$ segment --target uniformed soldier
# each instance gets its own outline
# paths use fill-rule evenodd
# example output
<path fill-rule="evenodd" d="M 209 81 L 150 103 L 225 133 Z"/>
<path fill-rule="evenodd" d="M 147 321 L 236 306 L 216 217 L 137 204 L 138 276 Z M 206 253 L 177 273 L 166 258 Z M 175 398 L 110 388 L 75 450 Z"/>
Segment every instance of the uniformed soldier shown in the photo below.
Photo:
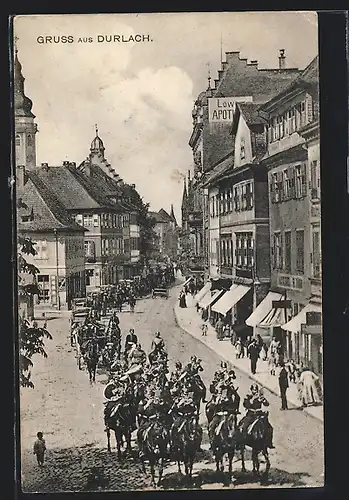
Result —
<path fill-rule="evenodd" d="M 243 435 L 247 432 L 250 425 L 259 417 L 263 415 L 265 416 L 269 415 L 261 408 L 269 406 L 269 402 L 264 396 L 262 391 L 257 384 L 252 384 L 250 387 L 250 391 L 244 399 L 243 405 L 247 411 L 245 416 L 241 420 L 239 424 L 239 428 Z M 273 428 L 269 422 L 268 418 L 266 419 L 267 423 L 268 434 L 267 447 L 270 448 L 274 448 L 273 441 Z"/>

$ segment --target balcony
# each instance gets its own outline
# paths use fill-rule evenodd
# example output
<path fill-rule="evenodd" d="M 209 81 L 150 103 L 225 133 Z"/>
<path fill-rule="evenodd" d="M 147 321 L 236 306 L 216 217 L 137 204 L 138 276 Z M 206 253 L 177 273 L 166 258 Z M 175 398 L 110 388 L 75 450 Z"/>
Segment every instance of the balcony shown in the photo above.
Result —
<path fill-rule="evenodd" d="M 271 156 L 283 151 L 287 150 L 291 148 L 300 144 L 304 143 L 304 138 L 303 138 L 296 132 L 288 136 L 286 136 L 278 140 L 271 142 L 268 147 L 268 155 Z"/>

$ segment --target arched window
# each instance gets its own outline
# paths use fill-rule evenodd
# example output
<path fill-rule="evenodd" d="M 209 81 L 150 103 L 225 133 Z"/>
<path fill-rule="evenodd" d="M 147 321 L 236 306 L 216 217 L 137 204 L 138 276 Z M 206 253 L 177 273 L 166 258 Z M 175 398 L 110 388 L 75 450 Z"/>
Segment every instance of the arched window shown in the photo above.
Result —
<path fill-rule="evenodd" d="M 15 141 L 16 145 L 16 146 L 20 146 L 21 144 L 21 138 L 19 134 L 17 134 L 16 137 Z"/>
<path fill-rule="evenodd" d="M 32 135 L 28 134 L 27 137 L 27 144 L 28 146 L 32 146 L 33 141 L 32 139 Z"/>

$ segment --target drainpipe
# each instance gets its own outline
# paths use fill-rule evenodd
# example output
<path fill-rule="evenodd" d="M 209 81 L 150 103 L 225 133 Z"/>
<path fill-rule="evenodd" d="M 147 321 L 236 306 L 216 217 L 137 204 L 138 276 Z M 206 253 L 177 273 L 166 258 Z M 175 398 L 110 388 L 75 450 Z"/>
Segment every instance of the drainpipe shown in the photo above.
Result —
<path fill-rule="evenodd" d="M 56 281 L 57 305 L 59 311 L 61 307 L 60 303 L 59 286 L 59 264 L 58 245 L 58 236 L 57 231 L 58 230 L 54 229 L 55 241 L 56 265 Z"/>

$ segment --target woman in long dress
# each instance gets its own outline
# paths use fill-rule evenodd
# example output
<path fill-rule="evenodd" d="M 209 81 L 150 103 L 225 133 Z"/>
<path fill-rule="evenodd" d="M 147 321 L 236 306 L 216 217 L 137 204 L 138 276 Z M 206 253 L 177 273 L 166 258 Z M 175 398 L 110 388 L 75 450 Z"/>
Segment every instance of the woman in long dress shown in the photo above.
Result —
<path fill-rule="evenodd" d="M 182 291 L 179 297 L 179 305 L 181 308 L 185 308 L 187 307 L 186 300 L 186 294 Z"/>
<path fill-rule="evenodd" d="M 322 392 L 319 377 L 314 373 L 307 367 L 302 372 L 299 378 L 298 387 L 299 392 L 299 396 L 303 406 L 316 405 L 321 404 L 322 398 Z"/>

